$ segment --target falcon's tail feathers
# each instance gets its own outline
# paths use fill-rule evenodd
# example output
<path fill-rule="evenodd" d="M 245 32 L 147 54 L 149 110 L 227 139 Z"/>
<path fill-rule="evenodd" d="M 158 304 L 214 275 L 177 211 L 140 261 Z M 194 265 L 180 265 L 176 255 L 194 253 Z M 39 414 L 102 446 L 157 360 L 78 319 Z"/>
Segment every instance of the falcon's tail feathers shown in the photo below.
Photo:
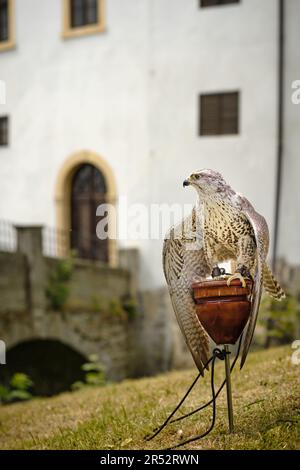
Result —
<path fill-rule="evenodd" d="M 264 288 L 269 295 L 275 299 L 280 301 L 281 300 L 285 298 L 285 294 L 283 290 L 278 282 L 274 277 L 270 269 L 266 263 L 264 263 L 263 268 L 263 284 Z"/>

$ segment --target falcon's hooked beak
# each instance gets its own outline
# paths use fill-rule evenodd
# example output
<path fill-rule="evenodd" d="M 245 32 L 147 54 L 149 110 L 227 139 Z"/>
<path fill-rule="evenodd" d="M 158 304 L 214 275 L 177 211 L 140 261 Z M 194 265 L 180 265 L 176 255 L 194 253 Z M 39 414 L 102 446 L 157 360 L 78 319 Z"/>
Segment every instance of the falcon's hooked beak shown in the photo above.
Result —
<path fill-rule="evenodd" d="M 183 187 L 189 186 L 190 185 L 190 181 L 186 179 L 183 181 Z"/>

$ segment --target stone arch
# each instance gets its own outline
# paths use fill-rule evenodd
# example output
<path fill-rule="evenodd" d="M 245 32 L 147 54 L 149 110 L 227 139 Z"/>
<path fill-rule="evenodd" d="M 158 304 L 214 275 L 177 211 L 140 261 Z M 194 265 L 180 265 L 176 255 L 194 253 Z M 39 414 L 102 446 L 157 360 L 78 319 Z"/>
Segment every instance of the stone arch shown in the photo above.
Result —
<path fill-rule="evenodd" d="M 71 226 L 71 216 L 70 199 L 72 178 L 77 169 L 82 165 L 88 163 L 98 168 L 105 178 L 107 186 L 106 200 L 109 204 L 116 205 L 117 197 L 117 191 L 115 178 L 112 170 L 108 163 L 99 155 L 93 152 L 83 150 L 73 154 L 65 161 L 60 169 L 56 182 L 55 191 L 56 226 L 58 230 L 68 233 Z M 118 262 L 117 247 L 116 240 L 109 238 L 108 250 L 109 266 L 116 266 Z M 115 231 L 115 226 L 113 226 L 111 231 Z M 68 245 L 66 249 L 70 249 Z M 112 220 L 111 223 L 116 222 Z"/>
<path fill-rule="evenodd" d="M 18 372 L 25 373 L 30 377 L 34 384 L 32 391 L 34 395 L 43 396 L 50 396 L 71 389 L 71 385 L 79 380 L 83 380 L 84 374 L 81 367 L 87 360 L 85 355 L 72 346 L 65 342 L 58 339 L 50 338 L 33 338 L 18 342 L 7 349 L 7 363 L 5 368 L 3 368 L 3 375 L 4 383 L 8 383 L 13 374 Z"/>

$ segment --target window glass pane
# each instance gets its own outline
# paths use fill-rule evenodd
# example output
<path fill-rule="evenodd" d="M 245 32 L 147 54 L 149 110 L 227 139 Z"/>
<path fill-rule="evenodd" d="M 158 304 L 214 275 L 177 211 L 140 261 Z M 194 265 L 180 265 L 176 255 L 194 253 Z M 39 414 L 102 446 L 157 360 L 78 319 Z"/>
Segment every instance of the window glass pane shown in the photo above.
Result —
<path fill-rule="evenodd" d="M 88 164 L 82 164 L 76 172 L 73 178 L 73 183 L 72 190 L 74 194 L 91 193 L 89 192 L 102 193 L 106 193 L 106 185 L 104 177 L 102 173 L 96 168 L 92 165 Z"/>
<path fill-rule="evenodd" d="M 84 0 L 71 0 L 71 26 L 74 27 L 82 26 L 84 23 Z"/>
<path fill-rule="evenodd" d="M 238 127 L 239 121 L 239 93 L 237 92 L 229 93 L 220 93 L 200 95 L 199 110 L 200 115 L 199 130 L 199 135 L 210 135 L 233 134 L 237 134 L 239 131 Z"/>
<path fill-rule="evenodd" d="M 238 93 L 226 93 L 228 94 L 223 94 L 222 99 L 222 113 L 221 120 L 222 126 L 221 130 L 222 134 L 234 134 L 238 133 Z"/>
<path fill-rule="evenodd" d="M 200 135 L 213 135 L 219 132 L 220 100 L 218 95 L 202 95 L 200 104 L 201 122 Z"/>
<path fill-rule="evenodd" d="M 220 3 L 221 4 L 225 4 L 238 3 L 241 1 L 239 0 L 221 0 Z"/>
<path fill-rule="evenodd" d="M 219 4 L 219 0 L 200 0 L 201 6 L 201 7 L 205 7 L 210 6 L 217 5 Z"/>
<path fill-rule="evenodd" d="M 8 117 L 6 116 L 2 117 L 0 117 L 0 145 L 3 146 L 7 146 L 8 144 Z"/>
<path fill-rule="evenodd" d="M 97 17 L 97 13 L 98 7 L 97 9 L 98 4 L 97 0 L 86 0 L 86 24 L 92 24 L 97 23 L 98 19 Z"/>
<path fill-rule="evenodd" d="M 0 0 L 0 41 L 7 41 L 8 39 L 8 0 Z"/>
<path fill-rule="evenodd" d="M 77 170 L 74 175 L 72 180 L 71 201 L 71 247 L 76 250 L 78 256 L 82 258 L 95 259 L 106 262 L 108 261 L 108 239 L 100 240 L 96 235 L 96 225 L 105 215 L 96 218 L 96 211 L 98 206 L 106 201 L 106 182 L 103 174 L 97 168 L 90 164 L 83 164 Z"/>
<path fill-rule="evenodd" d="M 218 5 L 223 5 L 235 3 L 239 3 L 240 0 L 200 0 L 200 7 L 206 7 Z"/>
<path fill-rule="evenodd" d="M 98 0 L 72 0 L 70 5 L 71 9 L 71 27 L 78 27 L 91 24 L 96 24 L 98 21 Z"/>

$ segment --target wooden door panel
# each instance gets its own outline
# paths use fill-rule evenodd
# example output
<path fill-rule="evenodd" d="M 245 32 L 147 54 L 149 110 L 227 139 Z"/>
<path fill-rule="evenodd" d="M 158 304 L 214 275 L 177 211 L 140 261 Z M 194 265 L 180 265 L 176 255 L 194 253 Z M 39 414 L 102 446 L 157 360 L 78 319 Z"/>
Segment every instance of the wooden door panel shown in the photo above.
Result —
<path fill-rule="evenodd" d="M 76 172 L 73 178 L 71 196 L 71 246 L 76 252 L 78 257 L 83 258 L 93 259 L 106 262 L 108 261 L 108 240 L 99 240 L 96 235 L 96 226 L 101 217 L 96 217 L 96 210 L 99 204 L 106 202 L 106 185 L 104 177 L 98 169 L 88 164 L 83 164 Z"/>

